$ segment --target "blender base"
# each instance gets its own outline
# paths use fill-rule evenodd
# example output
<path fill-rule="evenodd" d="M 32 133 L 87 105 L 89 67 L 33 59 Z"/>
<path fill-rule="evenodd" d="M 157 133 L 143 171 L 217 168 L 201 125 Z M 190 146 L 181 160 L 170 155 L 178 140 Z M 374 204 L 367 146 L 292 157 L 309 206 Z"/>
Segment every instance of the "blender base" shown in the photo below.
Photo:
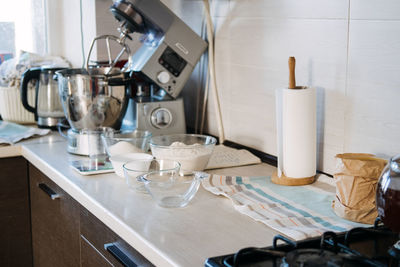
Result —
<path fill-rule="evenodd" d="M 100 135 L 105 131 L 101 130 L 95 130 L 91 131 L 89 130 L 77 131 L 70 129 L 67 133 L 68 144 L 67 149 L 69 153 L 78 155 L 87 156 L 94 155 L 105 154 L 104 145 L 103 147 Z"/>
<path fill-rule="evenodd" d="M 37 124 L 39 128 L 44 128 L 57 129 L 57 126 L 65 121 L 65 117 L 40 117 L 40 115 L 37 119 Z"/>

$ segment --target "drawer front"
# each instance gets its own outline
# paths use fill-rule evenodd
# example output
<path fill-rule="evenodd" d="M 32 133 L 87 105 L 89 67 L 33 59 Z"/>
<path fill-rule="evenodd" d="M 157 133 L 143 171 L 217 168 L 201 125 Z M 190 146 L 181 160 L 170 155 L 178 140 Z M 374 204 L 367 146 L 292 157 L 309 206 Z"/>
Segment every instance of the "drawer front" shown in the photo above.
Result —
<path fill-rule="evenodd" d="M 29 170 L 30 177 L 31 211 L 33 255 L 34 266 L 46 267 L 47 266 L 79 266 L 80 262 L 79 208 L 80 205 L 59 187 L 31 164 Z"/>
<path fill-rule="evenodd" d="M 81 237 L 81 267 L 111 267 L 114 265 L 108 261 L 88 240 L 82 236 Z"/>
<path fill-rule="evenodd" d="M 91 213 L 82 207 L 81 210 L 81 236 L 85 239 L 100 253 L 110 262 L 115 266 L 154 266 L 144 257 L 105 225 Z"/>

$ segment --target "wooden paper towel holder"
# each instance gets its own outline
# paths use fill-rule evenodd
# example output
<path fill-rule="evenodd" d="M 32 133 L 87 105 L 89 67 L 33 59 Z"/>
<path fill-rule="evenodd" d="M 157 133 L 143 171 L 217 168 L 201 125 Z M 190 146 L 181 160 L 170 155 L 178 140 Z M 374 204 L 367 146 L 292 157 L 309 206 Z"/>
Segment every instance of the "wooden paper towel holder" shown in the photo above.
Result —
<path fill-rule="evenodd" d="M 297 186 L 310 184 L 314 182 L 315 180 L 315 175 L 310 177 L 300 178 L 294 178 L 288 177 L 282 173 L 281 177 L 278 176 L 277 171 L 276 171 L 272 174 L 271 179 L 271 181 L 276 184 L 290 186 Z"/>
<path fill-rule="evenodd" d="M 287 177 L 282 171 L 282 174 L 279 178 L 277 171 L 276 171 L 272 174 L 271 179 L 271 181 L 276 184 L 290 186 L 297 186 L 310 184 L 314 182 L 315 180 L 315 175 L 313 176 L 301 178 L 297 178 Z M 288 63 L 289 67 L 289 85 L 288 89 L 304 89 L 307 87 L 296 86 L 295 75 L 295 64 L 296 62 L 294 57 L 289 57 Z"/>

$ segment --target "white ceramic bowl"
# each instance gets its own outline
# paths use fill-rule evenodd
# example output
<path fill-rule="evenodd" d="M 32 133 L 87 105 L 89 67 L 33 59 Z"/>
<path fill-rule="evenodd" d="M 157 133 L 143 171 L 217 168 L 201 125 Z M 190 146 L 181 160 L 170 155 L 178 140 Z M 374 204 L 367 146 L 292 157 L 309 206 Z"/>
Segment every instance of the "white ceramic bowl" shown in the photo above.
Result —
<path fill-rule="evenodd" d="M 122 154 L 110 157 L 110 160 L 112 164 L 114 170 L 117 175 L 123 178 L 124 178 L 124 176 L 123 165 L 128 162 L 135 160 L 149 160 L 153 159 L 153 156 L 149 154 L 143 153 L 130 153 L 126 154 Z"/>
<path fill-rule="evenodd" d="M 178 161 L 181 165 L 181 172 L 185 173 L 189 173 L 193 171 L 203 171 L 206 167 L 210 158 L 216 143 L 216 139 L 213 137 L 205 135 L 185 134 L 177 134 L 173 135 L 165 135 L 152 137 L 150 141 L 150 146 L 153 156 L 158 159 L 168 159 Z"/>

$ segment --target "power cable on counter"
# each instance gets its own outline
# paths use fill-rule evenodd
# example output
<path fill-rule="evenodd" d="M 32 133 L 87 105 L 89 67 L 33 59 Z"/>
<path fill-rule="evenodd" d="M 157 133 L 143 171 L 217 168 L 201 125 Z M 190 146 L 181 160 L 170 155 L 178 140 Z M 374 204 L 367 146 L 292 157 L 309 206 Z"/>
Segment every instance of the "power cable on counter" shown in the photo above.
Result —
<path fill-rule="evenodd" d="M 82 68 L 85 68 L 86 62 L 85 54 L 84 43 L 83 23 L 83 15 L 82 0 L 80 0 L 80 26 L 81 40 L 81 44 L 82 60 L 83 60 L 82 64 Z"/>

